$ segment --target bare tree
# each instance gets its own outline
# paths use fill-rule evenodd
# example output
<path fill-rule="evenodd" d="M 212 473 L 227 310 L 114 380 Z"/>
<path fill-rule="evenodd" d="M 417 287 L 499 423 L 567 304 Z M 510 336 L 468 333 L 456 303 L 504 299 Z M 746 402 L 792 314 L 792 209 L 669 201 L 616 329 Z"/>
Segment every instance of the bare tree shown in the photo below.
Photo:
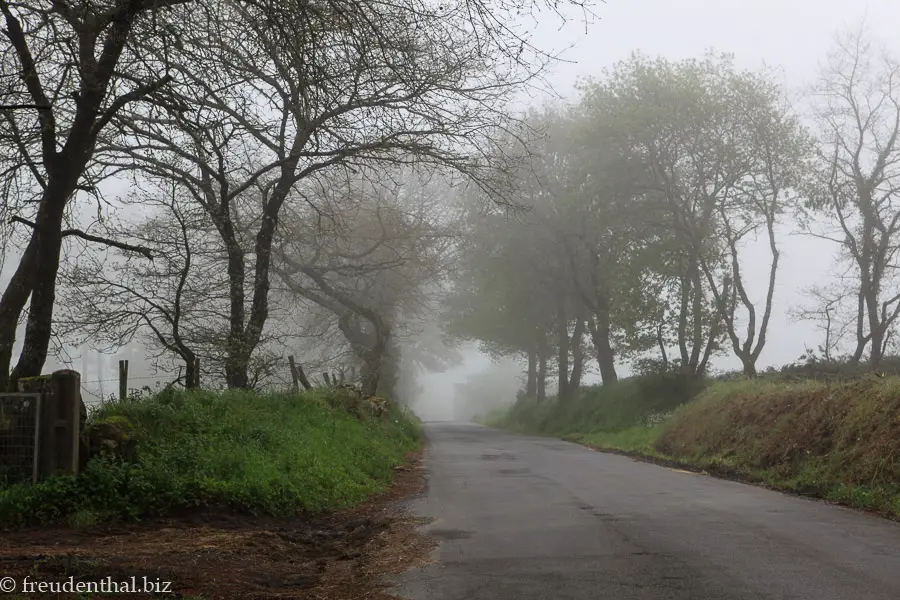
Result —
<path fill-rule="evenodd" d="M 314 221 L 306 215 L 288 212 L 277 254 L 276 272 L 290 292 L 331 310 L 353 351 L 363 365 L 362 384 L 367 393 L 373 394 L 380 389 L 392 393 L 399 361 L 397 343 L 398 334 L 408 320 L 428 305 L 424 290 L 440 282 L 453 234 L 440 219 L 439 207 L 447 198 L 421 181 L 393 182 L 382 175 L 381 181 L 349 180 L 343 185 L 333 179 L 319 190 L 319 196 L 339 196 L 344 200 L 329 202 L 324 198 L 313 204 L 338 204 L 342 207 L 330 220 Z"/>
<path fill-rule="evenodd" d="M 851 360 L 858 362 L 868 346 L 870 367 L 877 368 L 882 360 L 892 327 L 900 314 L 900 294 L 895 293 L 898 252 L 900 248 L 900 128 L 900 63 L 887 54 L 875 55 L 862 30 L 839 38 L 814 92 L 815 112 L 818 124 L 819 153 L 814 183 L 811 187 L 811 207 L 826 217 L 828 224 L 823 228 L 815 220 L 809 225 L 808 232 L 839 245 L 844 256 L 854 265 L 857 277 L 856 344 Z"/>
<path fill-rule="evenodd" d="M 214 164 L 228 155 L 227 173 L 235 175 L 235 160 L 247 166 L 224 196 L 229 200 L 255 190 L 261 195 L 251 307 L 234 309 L 229 383 L 242 387 L 247 381 L 244 367 L 266 321 L 271 242 L 280 209 L 293 185 L 311 172 L 363 154 L 413 154 L 470 170 L 486 166 L 490 152 L 490 115 L 497 116 L 512 86 L 536 75 L 551 58 L 537 51 L 513 20 L 540 4 L 530 0 L 478 1 L 439 5 L 410 0 L 400 3 L 329 0 L 323 3 L 258 1 L 122 0 L 45 0 L 17 3 L 0 1 L 9 48 L 3 55 L 2 139 L 18 156 L 5 164 L 4 191 L 27 189 L 27 197 L 39 198 L 32 214 L 21 215 L 34 225 L 20 264 L 0 301 L 0 370 L 5 381 L 19 317 L 31 297 L 24 347 L 13 377 L 38 374 L 47 356 L 66 210 L 78 196 L 96 192 L 99 179 L 136 166 L 115 156 L 123 149 L 143 151 L 143 158 L 187 159 L 195 152 Z M 209 136 L 203 126 L 224 118 L 228 138 Z M 183 134 L 167 146 L 157 127 Z M 559 15 L 560 5 L 583 5 L 579 0 L 545 3 Z M 135 114 L 110 131 L 109 122 L 126 112 Z M 195 164 L 190 174 L 201 179 L 202 168 Z M 166 89 L 176 79 L 181 87 L 177 92 Z M 153 99 L 153 108 L 141 106 L 145 99 Z M 224 183 L 206 171 L 216 186 Z"/>
<path fill-rule="evenodd" d="M 715 300 L 734 353 L 742 362 L 744 374 L 756 375 L 756 364 L 766 343 L 780 257 L 776 227 L 782 217 L 795 206 L 794 190 L 800 186 L 810 148 L 804 132 L 784 102 L 779 86 L 763 76 L 745 73 L 731 75 L 732 86 L 739 93 L 725 100 L 734 111 L 733 118 L 718 126 L 728 132 L 725 156 L 740 156 L 739 160 L 729 164 L 727 158 L 721 157 L 719 163 L 723 168 L 717 175 L 727 182 L 717 203 L 718 227 L 715 233 L 725 247 L 725 265 L 717 267 L 704 255 L 700 254 L 700 264 Z M 756 238 L 762 229 L 770 259 L 764 301 L 758 307 L 751 299 L 741 265 L 743 245 L 752 237 Z M 745 323 L 740 332 L 741 320 Z"/>
<path fill-rule="evenodd" d="M 210 369 L 208 347 L 222 337 L 223 331 L 213 329 L 221 320 L 224 309 L 220 299 L 227 298 L 227 280 L 216 276 L 221 249 L 215 238 L 206 234 L 210 228 L 208 218 L 198 207 L 179 198 L 177 187 L 166 181 L 135 192 L 126 205 L 151 211 L 150 215 L 135 225 L 107 226 L 118 237 L 136 240 L 153 253 L 153 261 L 139 260 L 131 253 L 104 256 L 84 251 L 63 274 L 63 305 L 55 321 L 60 334 L 76 340 L 103 343 L 112 348 L 122 347 L 137 339 L 146 340 L 163 367 L 172 358 L 176 358 L 183 368 L 185 387 L 192 388 L 198 385 L 197 359 L 203 357 L 203 367 Z"/>
<path fill-rule="evenodd" d="M 856 315 L 854 310 L 846 311 L 846 299 L 856 295 L 852 283 L 848 286 L 842 281 L 836 285 L 820 286 L 814 286 L 804 292 L 812 303 L 791 309 L 790 314 L 797 319 L 813 322 L 824 338 L 817 350 L 824 362 L 834 362 L 837 358 L 837 354 L 850 331 L 855 327 Z M 807 348 L 807 356 L 816 357 L 815 351 Z"/>
<path fill-rule="evenodd" d="M 24 188 L 35 201 L 30 240 L 0 301 L 0 383 L 6 384 L 19 316 L 31 296 L 23 349 L 11 379 L 39 374 L 48 352 L 65 213 L 73 198 L 80 193 L 95 193 L 97 180 L 108 174 L 94 167 L 93 158 L 98 137 L 115 115 L 163 88 L 171 80 L 166 64 L 147 61 L 127 51 L 129 42 L 137 35 L 161 43 L 154 26 L 154 16 L 187 0 L 44 1 L 17 3 L 0 0 L 0 10 L 6 27 L 1 31 L 9 44 L 0 62 L 4 67 L 3 121 L 16 153 L 5 175 L 19 183 L 6 183 L 6 190 Z"/>
<path fill-rule="evenodd" d="M 478 4 L 434 6 L 415 0 L 394 3 L 334 1 L 320 5 L 266 2 L 249 5 L 224 0 L 205 4 L 205 20 L 198 24 L 185 8 L 183 25 L 177 25 L 178 49 L 167 49 L 173 63 L 180 65 L 170 100 L 142 113 L 118 120 L 119 128 L 130 140 L 109 150 L 130 156 L 128 163 L 112 163 L 127 168 L 138 168 L 179 181 L 209 214 L 228 252 L 227 269 L 231 285 L 228 386 L 246 387 L 246 367 L 268 318 L 272 243 L 284 208 L 305 201 L 303 182 L 327 171 L 376 163 L 426 163 L 461 172 L 501 201 L 509 198 L 507 171 L 520 158 L 500 151 L 494 140 L 500 135 L 524 135 L 519 123 L 503 111 L 513 92 L 541 71 L 547 59 L 533 53 L 531 65 L 516 54 L 529 46 L 488 13 L 469 11 Z M 253 251 L 244 252 L 238 221 L 253 229 Z M 147 54 L 161 53 L 157 47 L 146 47 Z"/>

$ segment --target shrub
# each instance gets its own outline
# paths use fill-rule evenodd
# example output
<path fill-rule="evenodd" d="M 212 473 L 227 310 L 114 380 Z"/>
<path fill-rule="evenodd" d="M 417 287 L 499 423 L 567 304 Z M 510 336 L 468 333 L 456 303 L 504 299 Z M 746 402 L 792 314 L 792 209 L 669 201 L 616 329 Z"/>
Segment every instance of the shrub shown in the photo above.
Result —
<path fill-rule="evenodd" d="M 533 398 L 521 397 L 506 414 L 494 417 L 490 422 L 495 425 L 525 432 L 559 435 L 574 433 L 591 433 L 601 431 L 618 431 L 641 424 L 670 412 L 692 399 L 706 385 L 705 380 L 674 373 L 659 373 L 620 380 L 616 384 L 605 386 L 589 386 L 581 389 L 576 397 L 563 401 L 553 398 L 540 402 Z"/>

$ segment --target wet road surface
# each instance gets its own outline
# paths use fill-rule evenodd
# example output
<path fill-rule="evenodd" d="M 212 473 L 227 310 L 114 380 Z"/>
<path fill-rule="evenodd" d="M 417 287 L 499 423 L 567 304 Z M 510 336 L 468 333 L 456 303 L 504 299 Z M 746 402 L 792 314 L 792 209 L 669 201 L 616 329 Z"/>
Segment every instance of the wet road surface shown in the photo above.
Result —
<path fill-rule="evenodd" d="M 595 452 L 578 445 L 556 440 L 515 435 L 471 424 L 427 423 L 429 480 L 427 494 L 409 504 L 415 514 L 436 519 L 423 530 L 441 541 L 432 566 L 407 572 L 397 580 L 393 593 L 411 600 L 739 600 L 900 600 L 900 524 L 846 509 L 746 485 L 652 465 L 621 456 Z"/>

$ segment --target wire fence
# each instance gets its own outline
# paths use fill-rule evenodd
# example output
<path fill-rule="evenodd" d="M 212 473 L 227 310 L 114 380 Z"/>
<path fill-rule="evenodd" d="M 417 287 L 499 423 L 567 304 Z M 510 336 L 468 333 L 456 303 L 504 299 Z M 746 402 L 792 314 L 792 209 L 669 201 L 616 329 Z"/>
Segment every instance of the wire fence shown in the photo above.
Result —
<path fill-rule="evenodd" d="M 129 376 L 127 381 L 150 380 L 164 380 L 168 377 L 156 376 L 151 376 L 133 377 Z M 90 381 L 82 381 L 82 385 L 87 385 L 96 383 L 117 382 L 121 380 L 117 377 L 115 378 L 102 379 Z"/>
<path fill-rule="evenodd" d="M 104 390 L 101 384 L 108 383 L 120 383 L 120 377 L 108 378 L 87 381 L 81 381 L 81 388 L 85 404 L 90 407 L 95 407 L 100 405 L 112 398 L 118 397 L 118 390 L 111 388 Z M 154 376 L 141 376 L 135 377 L 129 376 L 127 379 L 128 384 L 137 381 L 146 381 L 167 382 L 172 380 L 172 376 L 160 375 Z M 100 384 L 100 387 L 94 387 Z"/>
<path fill-rule="evenodd" d="M 36 475 L 37 463 L 37 440 L 40 394 L 0 394 L 0 484 L 6 485 L 33 479 Z"/>

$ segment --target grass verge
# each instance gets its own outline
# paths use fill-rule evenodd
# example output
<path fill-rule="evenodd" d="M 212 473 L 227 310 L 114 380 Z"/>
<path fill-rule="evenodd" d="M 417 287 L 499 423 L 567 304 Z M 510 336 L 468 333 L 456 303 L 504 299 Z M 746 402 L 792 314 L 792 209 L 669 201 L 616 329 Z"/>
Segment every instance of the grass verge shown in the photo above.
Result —
<path fill-rule="evenodd" d="M 135 520 L 183 509 L 214 507 L 251 513 L 283 516 L 352 507 L 384 488 L 393 479 L 393 467 L 401 462 L 405 453 L 418 447 L 420 433 L 414 418 L 394 407 L 380 417 L 350 414 L 345 398 L 335 391 L 316 391 L 304 394 L 256 394 L 245 392 L 199 392 L 161 394 L 142 400 L 107 404 L 92 416 L 90 425 L 115 423 L 135 447 L 134 457 L 111 454 L 94 457 L 79 476 L 52 477 L 36 485 L 20 484 L 0 489 L 0 526 L 11 528 L 53 523 L 88 526 L 106 520 Z"/>
<path fill-rule="evenodd" d="M 563 436 L 597 449 L 612 449 L 632 453 L 636 453 L 651 456 L 658 455 L 653 445 L 663 429 L 663 423 L 649 426 L 637 426 L 618 431 L 603 431 L 573 436 Z"/>

